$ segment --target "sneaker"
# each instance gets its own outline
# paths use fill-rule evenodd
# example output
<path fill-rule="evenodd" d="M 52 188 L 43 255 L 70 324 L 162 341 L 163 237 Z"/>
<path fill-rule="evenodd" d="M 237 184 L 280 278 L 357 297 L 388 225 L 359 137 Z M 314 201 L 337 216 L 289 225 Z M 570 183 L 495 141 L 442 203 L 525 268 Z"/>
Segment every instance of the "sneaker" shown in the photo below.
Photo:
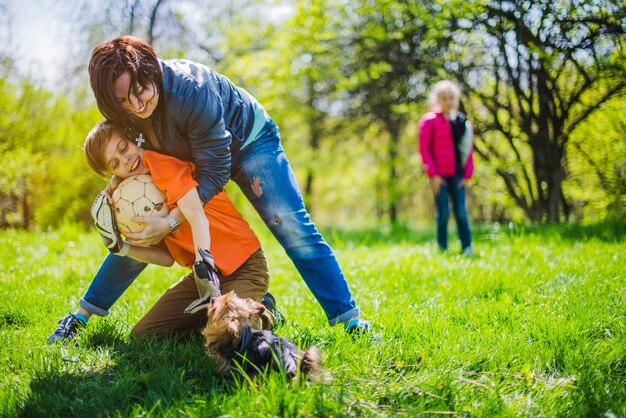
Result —
<path fill-rule="evenodd" d="M 360 319 L 356 319 L 351 321 L 344 325 L 346 332 L 353 337 L 354 341 L 355 340 L 360 337 L 369 337 L 371 341 L 381 341 L 381 337 L 373 330 L 369 322 L 365 320 Z"/>
<path fill-rule="evenodd" d="M 48 342 L 51 344 L 58 342 L 71 341 L 74 337 L 78 330 L 86 326 L 86 324 L 75 316 L 74 314 L 70 312 L 58 322 L 58 326 L 55 330 L 48 338 Z"/>
<path fill-rule="evenodd" d="M 271 293 L 268 292 L 262 297 L 261 302 L 266 308 L 274 317 L 275 320 L 272 328 L 282 325 L 286 322 L 281 312 L 276 309 L 276 303 L 275 299 Z"/>
<path fill-rule="evenodd" d="M 472 246 L 465 248 L 462 252 L 462 256 L 466 257 L 470 257 L 470 258 L 474 256 L 474 251 Z"/>

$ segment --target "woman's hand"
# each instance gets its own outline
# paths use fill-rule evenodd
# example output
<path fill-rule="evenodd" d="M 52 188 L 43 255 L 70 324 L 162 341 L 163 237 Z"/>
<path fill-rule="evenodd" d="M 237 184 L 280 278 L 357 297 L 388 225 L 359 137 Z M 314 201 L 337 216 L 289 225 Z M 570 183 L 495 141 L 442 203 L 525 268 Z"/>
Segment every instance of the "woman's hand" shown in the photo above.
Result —
<path fill-rule="evenodd" d="M 442 177 L 438 176 L 433 176 L 431 179 L 431 186 L 433 191 L 435 195 L 437 195 L 444 181 Z"/>
<path fill-rule="evenodd" d="M 458 184 L 458 188 L 462 188 L 466 187 L 468 183 L 468 179 L 461 179 Z"/>
<path fill-rule="evenodd" d="M 148 216 L 146 217 L 133 217 L 132 220 L 145 225 L 142 231 L 137 232 L 119 231 L 127 238 L 130 243 L 143 246 L 155 245 L 161 241 L 170 233 L 170 225 L 164 217 L 152 216 Z"/>
<path fill-rule="evenodd" d="M 115 190 L 119 185 L 122 181 L 121 179 L 116 176 L 113 176 L 109 185 L 105 186 L 107 187 L 100 193 L 106 197 L 109 204 L 112 205 L 114 204 L 113 200 L 112 195 Z"/>

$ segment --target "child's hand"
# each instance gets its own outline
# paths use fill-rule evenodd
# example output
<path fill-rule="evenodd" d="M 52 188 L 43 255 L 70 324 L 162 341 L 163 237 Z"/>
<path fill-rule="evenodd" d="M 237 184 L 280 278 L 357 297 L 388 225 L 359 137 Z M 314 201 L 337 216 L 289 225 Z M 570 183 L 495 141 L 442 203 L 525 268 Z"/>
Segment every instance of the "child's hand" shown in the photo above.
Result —
<path fill-rule="evenodd" d="M 164 217 L 152 216 L 148 216 L 144 217 L 133 217 L 132 221 L 143 224 L 145 226 L 142 230 L 137 232 L 121 231 L 124 236 L 132 243 L 138 245 L 147 246 L 156 245 L 168 235 L 170 231 L 170 225 Z"/>
<path fill-rule="evenodd" d="M 433 176 L 430 181 L 431 181 L 431 187 L 435 195 L 437 195 L 440 189 L 444 182 L 443 178 L 439 176 Z"/>
<path fill-rule="evenodd" d="M 118 187 L 122 180 L 118 177 L 116 176 L 112 176 L 110 184 L 106 186 L 104 190 L 100 193 L 103 195 L 107 198 L 108 203 L 113 206 L 114 202 L 112 196 L 113 193 L 117 187 Z"/>

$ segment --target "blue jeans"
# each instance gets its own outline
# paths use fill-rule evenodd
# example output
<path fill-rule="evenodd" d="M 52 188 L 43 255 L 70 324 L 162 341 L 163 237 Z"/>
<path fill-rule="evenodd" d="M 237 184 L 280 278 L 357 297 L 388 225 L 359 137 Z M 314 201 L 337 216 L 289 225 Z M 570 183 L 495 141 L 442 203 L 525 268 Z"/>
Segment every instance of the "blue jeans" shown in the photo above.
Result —
<path fill-rule="evenodd" d="M 441 249 L 445 251 L 448 247 L 447 227 L 450 213 L 448 196 L 452 197 L 452 204 L 457 227 L 463 250 L 471 247 L 471 235 L 465 201 L 465 187 L 458 187 L 461 180 L 461 176 L 445 177 L 442 185 L 439 191 L 435 197 L 437 232 L 437 241 Z"/>
<path fill-rule="evenodd" d="M 235 181 L 289 256 L 305 282 L 324 310 L 331 326 L 359 316 L 359 312 L 342 271 L 334 254 L 311 220 L 305 206 L 293 172 L 282 147 L 278 127 L 270 120 L 261 132 L 260 137 L 243 150 L 239 149 L 237 140 L 232 145 L 231 179 Z M 106 316 L 110 308 L 143 270 L 147 265 L 130 258 L 111 255 L 107 257 L 94 278 L 87 292 L 80 302 L 82 308 L 97 315 Z"/>

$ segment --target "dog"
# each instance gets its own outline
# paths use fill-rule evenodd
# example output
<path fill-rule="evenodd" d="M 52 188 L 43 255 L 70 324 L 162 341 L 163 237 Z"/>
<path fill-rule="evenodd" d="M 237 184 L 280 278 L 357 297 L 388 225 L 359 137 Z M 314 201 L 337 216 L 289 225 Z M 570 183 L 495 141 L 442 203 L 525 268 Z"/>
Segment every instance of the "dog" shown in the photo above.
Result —
<path fill-rule="evenodd" d="M 218 373 L 227 376 L 233 373 L 243 373 L 251 377 L 261 375 L 271 370 L 276 371 L 283 370 L 290 379 L 295 380 L 301 374 L 312 381 L 327 381 L 328 377 L 321 369 L 321 352 L 313 345 L 303 352 L 290 340 L 278 336 L 271 331 L 271 315 L 263 305 L 250 299 L 239 298 L 232 292 L 215 298 L 208 309 L 208 321 L 202 332 L 208 352 L 216 359 Z"/>

